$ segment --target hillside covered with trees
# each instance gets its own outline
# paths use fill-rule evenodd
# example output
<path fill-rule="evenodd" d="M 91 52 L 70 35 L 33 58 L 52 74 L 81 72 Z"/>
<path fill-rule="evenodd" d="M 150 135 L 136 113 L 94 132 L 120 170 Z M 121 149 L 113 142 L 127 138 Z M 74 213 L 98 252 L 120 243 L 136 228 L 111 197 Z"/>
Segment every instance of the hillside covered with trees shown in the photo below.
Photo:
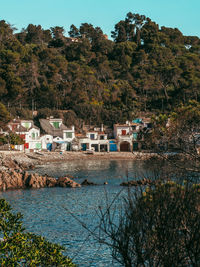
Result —
<path fill-rule="evenodd" d="M 186 104 L 191 100 L 200 101 L 200 38 L 192 36 L 185 36 L 176 28 L 159 27 L 155 22 L 143 15 L 128 13 L 125 19 L 116 24 L 112 33 L 113 40 L 109 40 L 100 28 L 84 22 L 79 28 L 72 24 L 69 30 L 69 37 L 66 37 L 63 27 L 55 27 L 45 30 L 39 25 L 30 24 L 18 34 L 12 26 L 3 20 L 0 21 L 0 110 L 9 117 L 9 113 L 14 116 L 19 116 L 27 118 L 32 116 L 30 111 L 39 109 L 41 116 L 45 113 L 45 109 L 58 110 L 68 110 L 68 121 L 84 121 L 88 123 L 112 125 L 114 123 L 130 119 L 139 112 L 162 113 L 172 111 L 181 104 Z M 6 117 L 0 112 L 0 117 Z"/>

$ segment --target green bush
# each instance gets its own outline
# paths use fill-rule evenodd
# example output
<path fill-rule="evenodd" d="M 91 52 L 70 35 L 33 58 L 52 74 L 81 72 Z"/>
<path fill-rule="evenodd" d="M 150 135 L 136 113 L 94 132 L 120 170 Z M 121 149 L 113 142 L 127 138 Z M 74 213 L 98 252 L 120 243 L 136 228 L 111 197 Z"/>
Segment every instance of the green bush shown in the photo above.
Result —
<path fill-rule="evenodd" d="M 72 262 L 68 257 L 63 255 L 64 248 L 62 246 L 49 242 L 42 237 L 31 233 L 25 232 L 21 222 L 22 216 L 20 213 L 14 214 L 11 211 L 11 207 L 4 199 L 0 199 L 0 238 L 1 236 L 0 245 L 0 266 L 62 266 L 73 267 L 75 266 Z"/>
<path fill-rule="evenodd" d="M 121 212 L 118 217 L 114 217 L 110 208 L 104 215 L 102 212 L 100 229 L 103 231 L 103 240 L 101 237 L 100 241 L 107 244 L 111 248 L 113 257 L 124 266 L 130 267 L 135 266 L 157 266 L 161 267 L 170 266 L 200 266 L 200 185 L 191 186 L 187 182 L 184 186 L 170 181 L 162 184 L 158 184 L 154 187 L 150 188 L 146 188 L 146 192 L 141 190 L 134 193 L 131 190 L 124 200 L 124 205 Z M 105 235 L 108 237 L 106 240 Z"/>

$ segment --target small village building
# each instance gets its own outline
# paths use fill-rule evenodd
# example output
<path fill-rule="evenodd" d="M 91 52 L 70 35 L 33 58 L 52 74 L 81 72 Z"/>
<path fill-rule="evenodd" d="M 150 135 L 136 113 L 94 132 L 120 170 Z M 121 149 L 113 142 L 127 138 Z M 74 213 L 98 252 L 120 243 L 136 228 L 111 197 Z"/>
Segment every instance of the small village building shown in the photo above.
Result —
<path fill-rule="evenodd" d="M 29 143 L 29 149 L 32 150 L 41 150 L 40 132 L 40 129 L 34 125 L 28 130 L 28 135 L 26 135 L 25 140 L 28 145 Z"/>
<path fill-rule="evenodd" d="M 119 151 L 128 152 L 132 151 L 132 143 L 133 139 L 132 130 L 131 126 L 129 122 L 125 123 L 127 124 L 114 124 L 114 136 L 117 142 L 117 150 Z"/>
<path fill-rule="evenodd" d="M 141 150 L 144 144 L 143 136 L 144 132 L 151 130 L 152 126 L 150 118 L 138 118 L 131 121 L 133 122 L 128 121 L 127 120 L 125 124 L 114 124 L 114 138 L 116 139 L 117 145 L 117 150 L 120 151 L 127 151 L 125 152 L 132 151 L 130 152 L 135 151 Z"/>
<path fill-rule="evenodd" d="M 61 137 L 57 136 L 58 137 L 53 138 L 52 150 L 54 151 L 58 150 L 65 151 L 66 149 L 66 145 L 67 145 L 65 141 Z"/>
<path fill-rule="evenodd" d="M 90 141 L 91 141 L 89 137 L 86 137 L 86 135 L 80 134 L 76 134 L 76 137 L 78 141 L 79 149 L 80 150 L 84 151 L 91 150 L 91 145 Z"/>
<path fill-rule="evenodd" d="M 17 134 L 23 139 L 25 143 L 24 145 L 24 149 L 29 150 L 41 150 L 40 133 L 40 129 L 36 126 L 34 124 L 32 120 L 14 120 L 10 122 L 9 122 L 7 126 L 10 131 Z M 20 149 L 21 151 L 21 146 Z"/>
<path fill-rule="evenodd" d="M 63 140 L 66 144 L 66 150 L 68 151 L 72 150 L 72 142 L 75 138 L 75 128 L 74 126 L 70 126 L 72 127 L 65 130 L 63 130 Z"/>
<path fill-rule="evenodd" d="M 58 148 L 62 150 L 71 150 L 71 146 L 72 142 L 75 138 L 75 130 L 74 126 L 68 127 L 63 124 L 62 120 L 63 119 L 50 117 L 50 118 L 45 119 L 41 119 L 39 120 L 40 124 L 41 127 L 44 132 L 49 135 L 52 136 L 53 140 L 51 138 L 52 145 L 51 147 L 50 143 L 46 143 L 46 144 L 48 147 L 47 149 L 51 151 L 52 150 L 58 149 Z M 59 141 L 58 139 L 59 137 Z"/>
<path fill-rule="evenodd" d="M 76 134 L 76 137 L 79 143 L 79 149 L 83 151 L 92 150 L 90 151 L 101 152 L 108 152 L 110 151 L 109 142 L 107 135 L 104 130 L 104 128 L 102 124 L 101 127 L 92 127 L 84 126 L 85 134 Z"/>
<path fill-rule="evenodd" d="M 91 149 L 95 151 L 96 152 L 109 152 L 109 141 L 107 137 L 107 135 L 104 131 L 104 128 L 102 124 L 100 128 L 95 127 L 86 133 L 86 137 L 89 139 L 89 150 Z"/>
<path fill-rule="evenodd" d="M 53 137 L 52 135 L 44 134 L 46 135 L 42 135 L 40 138 L 42 150 L 45 150 L 52 151 Z"/>

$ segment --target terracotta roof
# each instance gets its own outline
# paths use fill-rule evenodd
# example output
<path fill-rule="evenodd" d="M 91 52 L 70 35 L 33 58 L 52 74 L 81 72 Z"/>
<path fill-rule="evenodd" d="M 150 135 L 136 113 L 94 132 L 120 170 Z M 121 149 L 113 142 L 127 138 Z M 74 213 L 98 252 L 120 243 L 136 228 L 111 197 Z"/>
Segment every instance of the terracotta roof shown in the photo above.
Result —
<path fill-rule="evenodd" d="M 76 133 L 75 136 L 78 138 L 86 138 L 86 136 L 80 133 Z"/>

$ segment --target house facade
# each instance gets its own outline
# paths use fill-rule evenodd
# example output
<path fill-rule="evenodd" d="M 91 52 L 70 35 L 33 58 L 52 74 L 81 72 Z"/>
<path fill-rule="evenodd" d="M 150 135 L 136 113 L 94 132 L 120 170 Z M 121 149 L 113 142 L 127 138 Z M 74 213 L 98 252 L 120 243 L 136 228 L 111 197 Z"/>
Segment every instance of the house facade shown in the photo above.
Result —
<path fill-rule="evenodd" d="M 139 118 L 132 121 L 128 121 L 124 124 L 114 124 L 114 137 L 116 141 L 118 151 L 124 151 L 128 152 L 129 151 L 131 152 L 141 150 L 142 147 L 144 142 L 143 136 L 143 132 L 145 131 L 149 131 L 150 128 L 151 130 L 151 120 L 148 118 L 142 119 L 144 118 Z"/>
<path fill-rule="evenodd" d="M 74 126 L 68 127 L 63 124 L 62 120 L 63 119 L 50 117 L 51 118 L 41 119 L 39 120 L 41 128 L 46 134 L 47 135 L 52 136 L 52 138 L 48 137 L 46 137 L 50 140 L 46 140 L 44 136 L 43 141 L 43 147 L 44 147 L 46 142 L 46 149 L 51 150 L 60 149 L 64 151 L 65 150 L 71 150 L 72 141 L 75 139 L 75 130 Z M 51 141 L 52 146 L 51 144 L 46 141 Z"/>
<path fill-rule="evenodd" d="M 36 126 L 34 124 L 32 120 L 14 120 L 10 122 L 9 122 L 7 126 L 10 131 L 15 133 L 19 135 L 24 141 L 24 149 L 37 150 L 41 150 L 40 133 L 40 129 Z"/>
<path fill-rule="evenodd" d="M 87 125 L 83 125 L 82 133 L 75 133 L 75 126 L 68 127 L 64 125 L 62 119 L 50 117 L 48 118 L 39 120 L 42 133 L 40 136 L 40 129 L 36 126 L 34 124 L 32 120 L 14 120 L 9 123 L 8 126 L 9 131 L 14 132 L 20 136 L 25 141 L 24 149 L 36 151 L 34 150 L 44 150 L 53 151 L 57 150 L 68 151 L 85 151 L 90 150 L 98 152 L 113 152 L 118 151 L 131 152 L 139 150 L 144 147 L 143 132 L 151 130 L 151 120 L 148 118 L 139 118 L 132 121 L 127 121 L 123 124 L 114 124 L 113 133 L 111 128 L 106 128 L 102 125 L 98 127 Z"/>
<path fill-rule="evenodd" d="M 52 151 L 53 137 L 52 135 L 45 134 L 40 137 L 41 145 L 41 149 L 44 150 Z"/>
<path fill-rule="evenodd" d="M 119 151 L 128 152 L 132 151 L 132 143 L 133 139 L 132 130 L 130 123 L 125 123 L 127 124 L 114 124 L 114 137 L 116 140 L 117 146 L 117 150 Z"/>
<path fill-rule="evenodd" d="M 109 146 L 109 142 L 107 134 L 105 133 L 103 125 L 99 128 L 95 127 L 91 129 L 87 130 L 85 134 L 77 135 L 77 137 L 79 141 L 79 149 L 84 151 L 91 150 L 98 152 L 109 152 L 110 150 Z"/>

